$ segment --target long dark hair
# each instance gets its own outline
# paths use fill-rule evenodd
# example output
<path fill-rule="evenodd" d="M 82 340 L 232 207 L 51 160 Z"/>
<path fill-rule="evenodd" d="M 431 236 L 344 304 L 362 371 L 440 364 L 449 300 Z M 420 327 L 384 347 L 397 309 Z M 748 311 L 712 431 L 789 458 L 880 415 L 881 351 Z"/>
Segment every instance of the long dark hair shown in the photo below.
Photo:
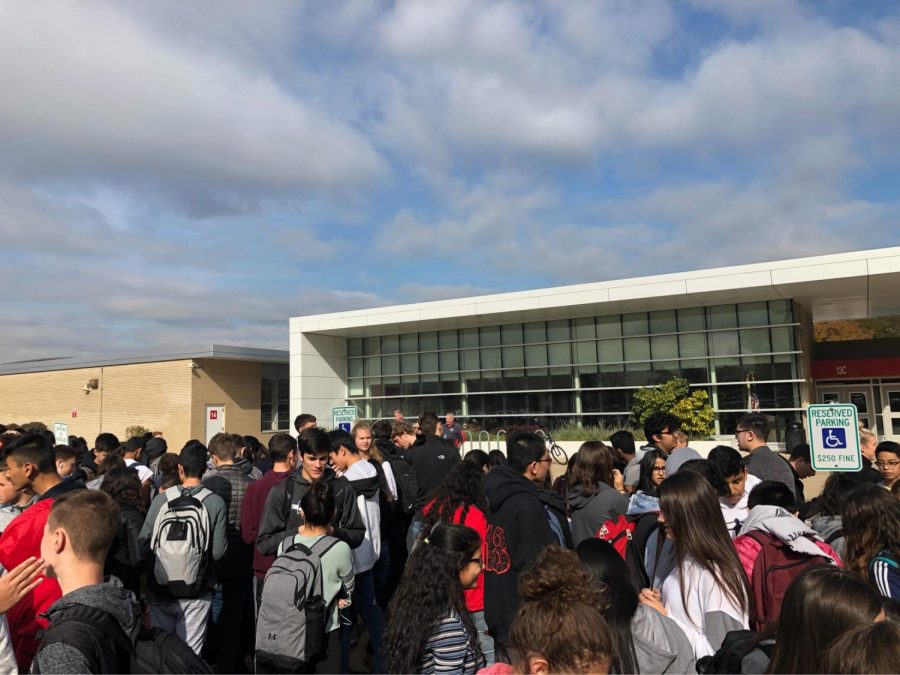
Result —
<path fill-rule="evenodd" d="M 691 558 L 694 563 L 712 575 L 717 585 L 738 607 L 747 608 L 750 602 L 751 594 L 748 581 L 722 517 L 717 494 L 707 479 L 697 473 L 680 471 L 661 483 L 659 490 L 660 509 L 674 538 L 675 560 L 682 580 L 681 595 L 683 606 L 687 610 L 685 575 L 684 571 L 686 558 Z"/>
<path fill-rule="evenodd" d="M 612 487 L 614 483 L 613 476 L 613 457 L 609 448 L 603 443 L 599 441 L 589 441 L 582 444 L 577 452 L 570 479 L 570 486 L 579 488 L 584 495 L 595 495 L 599 490 L 599 483 L 603 482 Z"/>
<path fill-rule="evenodd" d="M 848 630 L 859 624 L 871 622 L 881 611 L 880 597 L 867 583 L 851 572 L 834 566 L 816 566 L 803 571 L 793 580 L 784 596 L 779 621 L 775 632 L 776 640 L 768 673 L 825 673 L 823 660 L 829 647 Z"/>
<path fill-rule="evenodd" d="M 141 483 L 136 471 L 131 468 L 115 468 L 108 471 L 104 476 L 100 489 L 110 495 L 120 507 L 128 505 L 133 507 L 142 513 L 147 512 L 141 490 Z"/>
<path fill-rule="evenodd" d="M 433 502 L 424 520 L 423 533 L 427 533 L 437 522 L 453 523 L 456 510 L 461 507 L 462 511 L 458 522 L 464 521 L 470 507 L 474 506 L 485 512 L 484 473 L 474 462 L 462 461 L 446 476 L 436 489 Z"/>
<path fill-rule="evenodd" d="M 868 579 L 868 562 L 882 551 L 889 551 L 895 558 L 900 559 L 900 501 L 879 485 L 865 485 L 852 492 L 843 503 L 841 510 L 841 523 L 845 539 L 845 561 L 849 569 Z"/>
<path fill-rule="evenodd" d="M 458 575 L 469 562 L 473 554 L 481 550 L 481 538 L 475 530 L 464 526 L 439 524 L 424 537 L 411 553 L 398 586 L 389 604 L 385 634 L 385 648 L 389 671 L 393 673 L 414 673 L 420 670 L 423 647 L 433 630 L 451 607 L 457 612 L 466 628 L 470 646 L 477 655 L 481 655 L 477 632 L 465 606 L 463 588 Z"/>
<path fill-rule="evenodd" d="M 640 476 L 638 484 L 638 489 L 647 494 L 653 496 L 657 496 L 657 488 L 652 481 L 653 473 L 657 459 L 667 460 L 667 456 L 662 451 L 656 450 L 648 450 L 639 462 L 640 470 Z"/>
<path fill-rule="evenodd" d="M 635 653 L 631 628 L 631 621 L 638 607 L 639 601 L 638 594 L 631 579 L 627 565 L 611 544 L 601 539 L 591 538 L 583 541 L 577 546 L 576 551 L 582 563 L 590 573 L 593 580 L 604 596 L 604 602 L 600 609 L 608 625 L 616 648 L 611 667 L 612 672 L 623 674 L 638 672 L 637 658 Z"/>

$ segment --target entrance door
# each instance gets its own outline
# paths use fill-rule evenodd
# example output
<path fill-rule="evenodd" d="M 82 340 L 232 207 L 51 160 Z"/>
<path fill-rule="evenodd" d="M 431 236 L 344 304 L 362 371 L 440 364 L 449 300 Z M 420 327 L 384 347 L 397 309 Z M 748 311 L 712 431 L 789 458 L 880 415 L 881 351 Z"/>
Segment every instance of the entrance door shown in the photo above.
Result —
<path fill-rule="evenodd" d="M 900 388 L 896 385 L 882 385 L 882 399 L 883 403 L 882 418 L 885 439 L 894 440 L 900 440 Z"/>
<path fill-rule="evenodd" d="M 225 428 L 225 408 L 224 404 L 206 404 L 206 443 L 208 444 L 210 439 L 217 433 L 223 432 Z"/>
<path fill-rule="evenodd" d="M 818 383 L 817 388 L 820 403 L 826 404 L 835 403 L 853 403 L 857 408 L 859 422 L 866 428 L 877 434 L 878 421 L 876 412 L 873 407 L 873 397 L 871 387 L 867 385 L 846 385 L 823 383 Z M 900 428 L 900 398 L 897 399 L 898 428 Z M 900 388 L 896 394 L 900 397 Z"/>

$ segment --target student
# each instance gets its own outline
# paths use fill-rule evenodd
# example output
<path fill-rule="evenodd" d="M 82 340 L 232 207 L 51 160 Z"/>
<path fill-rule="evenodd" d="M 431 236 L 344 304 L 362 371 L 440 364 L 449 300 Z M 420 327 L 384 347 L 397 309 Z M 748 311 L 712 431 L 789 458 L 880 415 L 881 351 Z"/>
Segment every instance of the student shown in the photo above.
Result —
<path fill-rule="evenodd" d="M 769 424 L 765 416 L 759 413 L 748 413 L 739 418 L 736 424 L 735 434 L 740 450 L 750 454 L 745 460 L 745 465 L 751 474 L 762 480 L 774 480 L 779 481 L 787 485 L 796 498 L 793 474 L 789 465 L 785 463 L 782 457 L 773 452 L 766 444 L 769 431 Z"/>
<path fill-rule="evenodd" d="M 30 489 L 16 490 L 6 474 L 6 465 L 5 460 L 0 460 L 0 534 L 4 531 L 10 522 L 36 501 L 36 496 Z"/>
<path fill-rule="evenodd" d="M 876 448 L 876 460 L 875 465 L 881 473 L 883 480 L 881 486 L 889 490 L 900 478 L 900 444 L 893 441 L 882 441 Z"/>
<path fill-rule="evenodd" d="M 139 601 L 141 600 L 141 578 L 144 572 L 144 565 L 138 542 L 146 515 L 142 494 L 142 487 L 139 477 L 133 470 L 125 468 L 111 470 L 107 475 L 100 490 L 110 495 L 119 507 L 119 527 L 108 554 L 105 565 L 105 574 L 117 577 L 123 584 L 125 588 L 132 592 Z"/>
<path fill-rule="evenodd" d="M 356 574 L 354 592 L 351 607 L 351 623 L 355 623 L 354 619 L 357 612 L 361 615 L 368 630 L 374 654 L 373 666 L 374 672 L 383 672 L 382 649 L 384 630 L 384 615 L 377 601 L 373 569 L 381 554 L 381 534 L 379 498 L 380 486 L 377 471 L 373 465 L 366 461 L 358 451 L 351 435 L 341 429 L 328 433 L 331 444 L 329 456 L 332 466 L 350 485 L 356 495 L 356 505 L 365 529 L 364 538 L 360 545 L 353 549 L 354 569 Z M 351 635 L 351 626 L 346 626 L 342 631 L 341 639 L 345 642 L 345 652 L 348 658 L 344 664 L 349 670 L 349 651 Z"/>
<path fill-rule="evenodd" d="M 475 463 L 463 460 L 438 487 L 435 497 L 423 510 L 425 518 L 423 532 L 428 533 L 439 523 L 464 525 L 476 531 L 481 539 L 482 553 L 484 553 L 487 522 L 484 512 L 487 508 L 484 492 L 484 474 Z M 465 589 L 464 593 L 466 609 L 469 614 L 478 633 L 480 646 L 488 665 L 494 663 L 494 647 L 493 640 L 487 633 L 487 626 L 484 613 L 484 583 L 483 576 L 479 575 L 474 587 Z"/>
<path fill-rule="evenodd" d="M 708 481 L 700 475 L 682 470 L 665 480 L 659 488 L 660 510 L 659 522 L 665 528 L 665 537 L 674 541 L 675 568 L 666 578 L 660 591 L 645 589 L 640 593 L 642 601 L 675 620 L 686 634 L 697 659 L 714 653 L 720 646 L 727 632 L 748 627 L 749 586 L 736 552 L 721 517 L 716 493 Z"/>
<path fill-rule="evenodd" d="M 513 432 L 507 438 L 507 462 L 505 466 L 494 469 L 485 477 L 485 493 L 488 500 L 485 569 L 485 615 L 490 634 L 497 644 L 506 640 L 511 622 L 518 606 L 518 576 L 533 563 L 543 548 L 559 541 L 552 530 L 538 493 L 537 484 L 542 483 L 548 472 L 552 460 L 542 439 L 532 432 Z"/>
<path fill-rule="evenodd" d="M 54 449 L 57 472 L 61 478 L 67 478 L 76 474 L 78 468 L 77 466 L 78 452 L 73 448 L 68 445 L 56 445 Z"/>
<path fill-rule="evenodd" d="M 506 462 L 506 455 L 502 451 L 494 449 L 496 450 L 492 450 L 488 453 L 490 464 L 489 471 L 497 467 L 504 466 Z"/>
<path fill-rule="evenodd" d="M 424 673 L 451 672 L 466 675 L 474 674 L 485 662 L 479 647 L 478 633 L 465 607 L 464 589 L 473 587 L 482 571 L 482 541 L 477 532 L 466 526 L 439 524 L 420 541 L 410 554 L 404 574 L 390 604 L 385 642 L 389 673 Z"/>
<path fill-rule="evenodd" d="M 143 558 L 149 564 L 150 624 L 177 635 L 199 656 L 205 643 L 213 592 L 216 585 L 213 563 L 224 558 L 228 544 L 227 533 L 228 509 L 222 498 L 210 492 L 201 482 L 207 467 L 207 452 L 203 444 L 188 444 L 180 452 L 178 470 L 181 483 L 154 497 L 139 536 L 139 544 Z M 167 585 L 165 577 L 157 577 L 156 563 L 166 551 L 167 537 L 161 537 L 159 542 L 154 541 L 155 527 L 158 518 L 169 511 L 171 503 L 183 497 L 198 501 L 208 520 L 209 545 L 206 551 L 198 552 L 200 569 L 205 572 L 199 582 L 199 589 L 189 597 L 174 597 Z M 162 568 L 158 573 L 166 573 Z"/>
<path fill-rule="evenodd" d="M 862 466 L 859 471 L 851 472 L 847 472 L 846 476 L 859 482 L 880 484 L 883 479 L 881 472 L 873 465 L 876 460 L 876 448 L 878 444 L 877 437 L 871 430 L 867 429 L 860 425 L 859 435 L 860 441 L 860 447 L 862 458 Z"/>
<path fill-rule="evenodd" d="M 841 513 L 846 550 L 847 567 L 869 581 L 884 596 L 900 601 L 900 501 L 879 486 L 863 485 L 848 496 L 843 505 Z"/>
<path fill-rule="evenodd" d="M 581 562 L 589 571 L 602 596 L 600 607 L 616 647 L 611 670 L 616 673 L 695 673 L 695 661 L 691 646 L 683 632 L 673 620 L 660 614 L 639 601 L 638 592 L 630 582 L 628 569 L 624 561 L 609 542 L 598 539 L 587 539 L 575 549 Z"/>
<path fill-rule="evenodd" d="M 512 667 L 496 664 L 492 672 L 501 673 L 609 673 L 615 646 L 608 627 L 599 610 L 602 598 L 589 573 L 580 563 L 577 554 L 551 545 L 540 554 L 532 567 L 522 575 L 520 584 L 521 602 L 510 628 Z"/>
<path fill-rule="evenodd" d="M 883 620 L 859 625 L 849 630 L 836 640 L 828 650 L 822 662 L 822 672 L 856 675 L 892 674 L 900 672 L 900 625 L 892 621 Z"/>
<path fill-rule="evenodd" d="M 40 557 L 41 540 L 50 510 L 55 500 L 66 493 L 83 490 L 85 486 L 79 481 L 63 481 L 56 471 L 53 447 L 42 434 L 23 434 L 4 448 L 6 463 L 6 476 L 15 490 L 30 490 L 39 496 L 36 502 L 8 524 L 0 540 L 0 565 L 10 571 L 29 557 Z M 46 578 L 6 613 L 11 639 L 20 670 L 27 671 L 37 648 L 36 634 L 47 626 L 42 616 L 61 595 L 60 587 L 54 578 Z"/>
<path fill-rule="evenodd" d="M 719 469 L 726 485 L 725 493 L 719 495 L 719 502 L 724 520 L 731 536 L 736 537 L 749 512 L 748 503 L 750 491 L 762 481 L 755 476 L 750 475 L 738 451 L 729 446 L 719 445 L 710 451 L 707 459 Z"/>
<path fill-rule="evenodd" d="M 657 450 L 648 450 L 644 455 L 640 462 L 640 475 L 636 493 L 632 496 L 632 500 L 638 493 L 649 497 L 658 497 L 657 492 L 659 486 L 667 476 L 667 458 L 663 453 Z"/>
<path fill-rule="evenodd" d="M 142 485 L 150 485 L 154 477 L 152 470 L 140 462 L 145 448 L 146 442 L 142 437 L 133 437 L 128 440 L 125 445 L 123 451 L 126 467 L 135 469 Z"/>
<path fill-rule="evenodd" d="M 639 472 L 638 463 L 643 455 L 643 451 L 637 452 L 634 437 L 630 431 L 624 430 L 618 430 L 610 436 L 609 443 L 620 462 L 624 463 L 623 475 L 626 493 L 633 492 L 636 488 L 639 477 Z"/>
<path fill-rule="evenodd" d="M 689 441 L 688 437 L 683 431 L 677 431 L 673 434 L 675 443 L 675 447 L 669 455 L 667 463 L 667 471 L 670 475 L 676 473 L 682 464 L 688 461 L 698 459 L 702 459 L 701 455 L 694 449 L 689 447 L 688 443 Z"/>
<path fill-rule="evenodd" d="M 628 509 L 628 500 L 614 487 L 617 473 L 613 468 L 612 452 L 601 441 L 589 441 L 580 445 L 572 472 L 572 482 L 568 492 L 568 501 L 571 512 L 571 521 L 573 540 L 576 546 L 583 540 L 595 536 L 600 527 L 606 522 L 626 513 Z"/>
<path fill-rule="evenodd" d="M 831 546 L 842 560 L 846 560 L 846 550 L 841 517 L 842 505 L 847 496 L 859 486 L 860 482 L 843 473 L 834 472 L 830 475 L 826 481 L 821 495 L 810 502 L 809 525 L 827 543 Z"/>
<path fill-rule="evenodd" d="M 317 424 L 317 418 L 311 414 L 299 414 L 294 421 L 294 427 L 298 435 L 304 431 L 315 428 Z"/>
<path fill-rule="evenodd" d="M 321 557 L 323 592 L 323 600 L 329 611 L 326 621 L 327 644 L 324 657 L 314 667 L 316 673 L 340 673 L 340 651 L 339 639 L 340 611 L 349 605 L 354 586 L 353 561 L 351 550 L 345 542 L 328 536 L 328 531 L 334 516 L 335 507 L 334 496 L 326 483 L 320 481 L 313 484 L 302 497 L 300 506 L 304 519 L 292 541 L 310 548 L 327 536 L 332 542 Z M 279 611 L 277 604 L 271 607 L 261 605 L 260 612 L 265 621 L 265 613 L 271 610 L 277 622 Z M 285 550 L 285 542 L 281 542 L 277 552 L 280 556 Z"/>
<path fill-rule="evenodd" d="M 804 571 L 791 583 L 784 597 L 780 618 L 775 631 L 775 643 L 770 666 L 766 672 L 780 674 L 833 672 L 826 669 L 824 661 L 828 650 L 843 634 L 857 626 L 871 623 L 883 617 L 880 600 L 876 592 L 857 576 L 838 567 L 813 567 Z"/>
<path fill-rule="evenodd" d="M 484 474 L 488 473 L 491 467 L 491 463 L 489 455 L 485 451 L 478 449 L 471 449 L 463 457 L 463 461 L 475 464 Z"/>
<path fill-rule="evenodd" d="M 33 672 L 56 673 L 90 673 L 121 672 L 115 642 L 107 631 L 77 618 L 77 611 L 84 607 L 95 609 L 107 615 L 111 630 L 119 629 L 128 637 L 137 630 L 141 614 L 132 594 L 114 577 L 104 582 L 104 563 L 119 526 L 119 509 L 112 497 L 102 491 L 86 491 L 82 490 L 65 496 L 54 503 L 41 544 L 42 557 L 46 563 L 46 574 L 59 582 L 62 595 L 47 612 L 50 625 L 44 633 L 33 664 Z M 71 625 L 74 621 L 80 624 L 77 630 Z"/>
<path fill-rule="evenodd" d="M 797 444 L 791 451 L 787 461 L 792 473 L 794 484 L 794 491 L 798 508 L 804 514 L 806 502 L 804 487 L 802 481 L 807 478 L 814 477 L 816 473 L 811 464 L 811 449 L 809 444 Z"/>

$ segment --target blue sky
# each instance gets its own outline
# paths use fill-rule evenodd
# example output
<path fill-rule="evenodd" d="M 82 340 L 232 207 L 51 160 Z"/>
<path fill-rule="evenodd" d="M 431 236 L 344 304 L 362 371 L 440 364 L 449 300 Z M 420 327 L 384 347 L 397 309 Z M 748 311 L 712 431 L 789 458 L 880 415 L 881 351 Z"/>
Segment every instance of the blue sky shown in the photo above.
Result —
<path fill-rule="evenodd" d="M 900 244 L 900 19 L 896 2 L 690 1 L 685 2 L 442 0 L 411 2 L 102 2 L 0 2 L 0 240 L 6 264 L 0 304 L 5 319 L 0 360 L 196 348 L 210 342 L 287 348 L 289 316 L 650 274 Z"/>

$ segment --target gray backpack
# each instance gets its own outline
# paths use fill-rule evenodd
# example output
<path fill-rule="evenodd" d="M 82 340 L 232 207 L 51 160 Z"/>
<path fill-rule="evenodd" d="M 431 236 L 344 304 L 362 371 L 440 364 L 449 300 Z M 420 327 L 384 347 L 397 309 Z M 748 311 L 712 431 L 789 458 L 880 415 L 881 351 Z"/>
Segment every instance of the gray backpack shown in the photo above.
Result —
<path fill-rule="evenodd" d="M 209 560 L 211 529 L 209 514 L 202 501 L 212 494 L 205 486 L 193 496 L 179 486 L 175 486 L 165 491 L 166 502 L 162 505 L 154 524 L 150 546 L 156 558 L 152 575 L 156 585 L 176 598 L 193 598 L 200 592 L 204 584 Z"/>
<path fill-rule="evenodd" d="M 321 559 L 340 539 L 324 535 L 309 548 L 290 537 L 282 543 L 283 552 L 277 557 L 265 577 L 257 621 L 256 640 L 256 659 L 273 672 L 293 672 L 322 656 L 327 646 L 326 624 L 329 608 L 324 601 Z"/>

